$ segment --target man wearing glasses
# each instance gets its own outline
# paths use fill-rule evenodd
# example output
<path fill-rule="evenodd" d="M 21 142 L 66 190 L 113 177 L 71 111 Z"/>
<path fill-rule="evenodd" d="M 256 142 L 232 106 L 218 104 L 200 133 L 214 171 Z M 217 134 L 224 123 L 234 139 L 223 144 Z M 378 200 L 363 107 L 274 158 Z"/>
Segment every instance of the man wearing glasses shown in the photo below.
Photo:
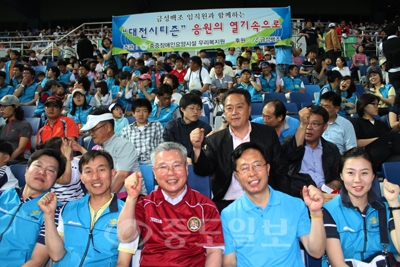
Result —
<path fill-rule="evenodd" d="M 323 193 L 311 184 L 308 188 L 302 187 L 304 201 L 289 196 L 273 189 L 268 185 L 270 165 L 266 158 L 264 149 L 254 142 L 247 142 L 239 145 L 232 153 L 232 163 L 235 177 L 246 193 L 222 211 L 221 217 L 224 234 L 225 248 L 223 258 L 223 266 L 304 266 L 300 249 L 299 240 L 303 244 L 306 251 L 315 258 L 320 258 L 324 252 L 326 237 L 323 222 L 322 206 L 324 201 Z M 311 219 L 310 224 L 309 212 Z"/>
<path fill-rule="evenodd" d="M 286 138 L 282 144 L 282 150 L 289 164 L 289 169 L 288 173 L 292 178 L 291 195 L 296 196 L 300 196 L 300 192 L 304 186 L 315 185 L 318 189 L 325 185 L 334 190 L 341 189 L 341 184 L 337 168 L 340 158 L 340 154 L 336 145 L 324 139 L 322 135 L 328 126 L 329 114 L 322 106 L 314 106 L 310 108 L 306 107 L 299 111 L 300 124 L 294 136 Z"/>
<path fill-rule="evenodd" d="M 183 95 L 179 103 L 179 108 L 181 113 L 181 117 L 168 122 L 164 129 L 163 136 L 163 140 L 166 141 L 177 142 L 183 145 L 187 150 L 187 154 L 190 158 L 192 153 L 193 149 L 192 144 L 190 140 L 190 135 L 191 131 L 197 128 L 203 128 L 205 131 L 205 135 L 208 135 L 212 130 L 210 125 L 198 119 L 200 118 L 203 105 L 202 100 L 200 97 L 193 93 L 188 93 L 190 94 Z M 203 146 L 205 143 L 203 141 Z"/>
<path fill-rule="evenodd" d="M 126 196 L 125 188 L 123 187 L 124 181 L 132 171 L 136 173 L 140 172 L 140 169 L 138 161 L 138 152 L 131 142 L 126 139 L 116 136 L 114 129 L 114 120 L 111 112 L 107 109 L 100 108 L 93 111 L 88 117 L 87 123 L 81 129 L 81 131 L 88 131 L 94 143 L 98 145 L 99 149 L 104 150 L 111 154 L 114 161 L 114 167 L 116 171 L 113 177 L 111 187 L 111 192 L 120 192 L 118 195 L 119 198 L 125 198 Z M 76 142 L 73 142 L 73 149 L 82 153 L 83 156 L 87 151 Z M 147 194 L 146 188 L 143 186 L 142 192 L 143 196 Z"/>
<path fill-rule="evenodd" d="M 118 237 L 121 242 L 132 242 L 141 233 L 144 247 L 141 253 L 140 267 L 159 266 L 204 266 L 209 267 L 222 265 L 222 252 L 224 248 L 222 229 L 219 213 L 214 203 L 209 199 L 198 192 L 193 190 L 187 185 L 188 167 L 186 149 L 180 144 L 172 142 L 164 142 L 154 149 L 151 154 L 154 175 L 159 187 L 149 195 L 138 199 L 141 191 L 142 175 L 134 173 L 126 179 L 125 184 L 128 196 L 118 219 Z"/>

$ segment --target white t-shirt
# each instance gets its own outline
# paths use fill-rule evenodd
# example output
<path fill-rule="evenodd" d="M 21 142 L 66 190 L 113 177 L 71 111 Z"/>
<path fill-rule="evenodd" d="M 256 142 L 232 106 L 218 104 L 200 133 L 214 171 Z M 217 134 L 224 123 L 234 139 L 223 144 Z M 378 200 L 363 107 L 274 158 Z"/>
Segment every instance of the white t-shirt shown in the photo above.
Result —
<path fill-rule="evenodd" d="M 202 68 L 199 68 L 201 69 L 193 72 L 190 68 L 187 72 L 184 78 L 184 80 L 188 82 L 188 86 L 189 90 L 201 90 L 202 88 L 202 86 L 200 80 L 200 70 L 201 72 L 201 78 L 203 85 L 206 84 L 211 84 L 211 82 L 209 74 L 206 69 Z"/>

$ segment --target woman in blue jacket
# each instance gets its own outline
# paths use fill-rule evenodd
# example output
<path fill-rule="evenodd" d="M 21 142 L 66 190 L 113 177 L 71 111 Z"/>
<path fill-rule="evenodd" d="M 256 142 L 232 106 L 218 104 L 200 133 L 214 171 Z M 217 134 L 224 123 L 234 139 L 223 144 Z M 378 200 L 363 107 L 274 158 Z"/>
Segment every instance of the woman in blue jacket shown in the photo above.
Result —
<path fill-rule="evenodd" d="M 365 150 L 361 148 L 354 148 L 344 153 L 339 163 L 339 168 L 340 176 L 344 185 L 339 195 L 324 205 L 323 216 L 327 239 L 326 244 L 326 256 L 323 260 L 323 266 L 328 266 L 328 259 L 331 266 L 345 266 L 354 260 L 369 262 L 376 256 L 380 254 L 385 250 L 397 256 L 400 242 L 400 204 L 398 198 L 400 190 L 398 185 L 392 184 L 385 179 L 384 184 L 384 194 L 386 201 L 382 201 L 375 193 L 372 189 L 372 185 L 375 178 L 376 171 L 373 162 L 372 156 Z M 388 234 L 388 240 L 381 242 L 381 231 Z"/>
<path fill-rule="evenodd" d="M 86 92 L 82 89 L 76 89 L 73 91 L 72 98 L 72 109 L 69 111 L 67 116 L 74 119 L 74 121 L 78 124 L 79 128 L 81 128 L 86 124 L 87 120 L 87 118 L 93 107 L 88 104 L 87 104 L 85 96 Z"/>

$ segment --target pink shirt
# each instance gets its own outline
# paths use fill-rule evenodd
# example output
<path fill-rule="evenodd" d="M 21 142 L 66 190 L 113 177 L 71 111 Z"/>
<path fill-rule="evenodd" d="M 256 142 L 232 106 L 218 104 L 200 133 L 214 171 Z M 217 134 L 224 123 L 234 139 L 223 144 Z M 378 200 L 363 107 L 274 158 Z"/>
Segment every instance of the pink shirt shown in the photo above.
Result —
<path fill-rule="evenodd" d="M 236 178 L 235 177 L 233 173 L 232 174 L 232 179 L 229 187 L 223 199 L 226 200 L 235 200 L 243 195 L 244 192 L 240 184 Z M 229 131 L 232 137 L 233 143 L 233 149 L 234 149 L 241 144 L 246 142 L 250 142 L 251 123 L 249 121 L 249 128 L 247 133 L 243 139 L 241 139 L 234 134 L 231 129 L 229 127 Z"/>
<path fill-rule="evenodd" d="M 353 58 L 357 65 L 359 66 L 360 64 L 363 65 L 365 64 L 365 59 L 368 57 L 364 54 L 359 54 L 357 53 L 353 55 Z M 354 64 L 352 64 L 351 68 L 355 67 L 354 66 Z"/>

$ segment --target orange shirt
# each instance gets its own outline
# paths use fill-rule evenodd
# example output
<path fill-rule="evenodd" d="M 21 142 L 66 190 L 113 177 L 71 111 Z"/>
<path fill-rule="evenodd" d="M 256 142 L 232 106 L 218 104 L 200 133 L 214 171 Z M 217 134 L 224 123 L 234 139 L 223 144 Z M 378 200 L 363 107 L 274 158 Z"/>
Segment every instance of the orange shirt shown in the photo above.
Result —
<path fill-rule="evenodd" d="M 78 138 L 79 136 L 79 130 L 77 125 L 73 119 L 72 118 L 60 116 L 56 121 L 53 126 L 51 126 L 48 121 L 42 128 L 40 128 L 37 134 L 36 140 L 36 144 L 42 144 L 46 142 L 48 140 L 53 137 L 73 137 Z"/>

